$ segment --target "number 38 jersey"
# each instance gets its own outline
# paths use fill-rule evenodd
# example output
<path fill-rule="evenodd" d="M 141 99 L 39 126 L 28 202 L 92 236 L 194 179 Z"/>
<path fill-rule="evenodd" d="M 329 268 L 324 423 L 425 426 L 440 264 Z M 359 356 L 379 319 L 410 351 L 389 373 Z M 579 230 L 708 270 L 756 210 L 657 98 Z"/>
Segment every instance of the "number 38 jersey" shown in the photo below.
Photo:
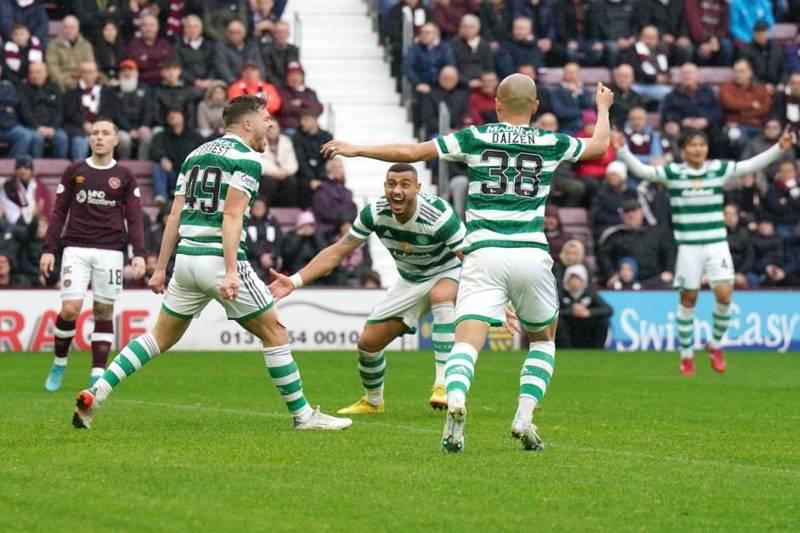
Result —
<path fill-rule="evenodd" d="M 464 250 L 465 254 L 485 246 L 510 248 L 525 247 L 549 248 L 544 233 L 544 213 L 554 171 L 562 161 L 577 161 L 584 150 L 584 142 L 565 134 L 503 123 L 496 123 L 466 128 L 433 140 L 441 160 L 467 163 L 469 182 L 467 209 L 467 234 Z"/>
<path fill-rule="evenodd" d="M 222 235 L 223 210 L 228 191 L 232 188 L 244 192 L 250 199 L 243 215 L 243 225 L 237 259 L 246 260 L 246 234 L 244 230 L 247 226 L 251 208 L 257 196 L 262 167 L 260 154 L 251 149 L 239 136 L 228 134 L 202 145 L 188 155 L 180 170 L 174 195 L 185 195 L 185 203 L 180 217 L 178 253 L 188 255 L 204 255 L 223 256 Z"/>

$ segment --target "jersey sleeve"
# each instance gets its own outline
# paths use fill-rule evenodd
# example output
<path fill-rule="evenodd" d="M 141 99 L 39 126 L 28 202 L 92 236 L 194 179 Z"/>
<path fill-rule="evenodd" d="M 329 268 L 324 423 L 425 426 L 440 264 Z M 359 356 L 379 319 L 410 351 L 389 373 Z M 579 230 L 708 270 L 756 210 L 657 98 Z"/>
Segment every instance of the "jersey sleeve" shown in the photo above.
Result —
<path fill-rule="evenodd" d="M 45 238 L 43 250 L 46 253 L 55 253 L 58 248 L 58 244 L 70 207 L 71 200 L 73 199 L 73 176 L 76 163 L 73 163 L 66 168 L 63 173 L 59 185 L 57 186 L 55 204 L 53 211 L 50 217 L 48 229 Z"/>
<path fill-rule="evenodd" d="M 434 139 L 434 143 L 440 160 L 454 162 L 465 162 L 468 155 L 468 151 L 473 143 L 474 137 L 471 128 L 465 128 L 454 132 Z"/>
<path fill-rule="evenodd" d="M 247 196 L 252 199 L 258 193 L 261 174 L 261 165 L 260 161 L 250 160 L 249 159 L 239 161 L 230 176 L 228 186 L 238 190 L 248 195 Z"/>
<path fill-rule="evenodd" d="M 556 133 L 557 136 L 561 142 L 566 143 L 567 147 L 561 161 L 578 162 L 585 149 L 585 141 L 582 139 L 573 137 L 569 135 L 561 133 Z"/>
<path fill-rule="evenodd" d="M 182 169 L 177 178 L 174 194 L 175 196 L 182 195 L 186 195 L 186 177 L 185 173 Z"/>
<path fill-rule="evenodd" d="M 374 230 L 375 226 L 372 211 L 373 204 L 369 203 L 361 210 L 352 225 L 349 234 L 359 239 L 363 240 L 367 239 Z"/>

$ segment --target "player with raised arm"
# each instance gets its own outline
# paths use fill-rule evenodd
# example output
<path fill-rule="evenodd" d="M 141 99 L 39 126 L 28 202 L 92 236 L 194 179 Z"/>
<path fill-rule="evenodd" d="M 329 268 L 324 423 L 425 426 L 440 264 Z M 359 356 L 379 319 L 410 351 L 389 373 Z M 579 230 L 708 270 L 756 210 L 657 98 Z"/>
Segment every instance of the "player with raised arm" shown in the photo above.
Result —
<path fill-rule="evenodd" d="M 73 420 L 75 428 L 89 428 L 92 420 L 113 389 L 154 357 L 166 351 L 182 337 L 192 320 L 213 298 L 223 306 L 229 319 L 234 320 L 261 340 L 268 373 L 294 418 L 294 427 L 298 429 L 346 429 L 352 422 L 348 419 L 331 417 L 311 408 L 304 395 L 299 372 L 290 352 L 287 329 L 280 321 L 269 291 L 255 274 L 246 258 L 245 228 L 258 191 L 261 172 L 261 153 L 266 145 L 266 135 L 271 120 L 264 100 L 254 96 L 241 96 L 228 103 L 223 113 L 226 132 L 224 136 L 202 145 L 189 154 L 181 167 L 171 212 L 166 223 L 156 270 L 148 284 L 157 295 L 165 292 L 166 266 L 177 243 L 177 252 L 173 276 L 168 285 L 160 314 L 153 329 L 130 343 L 119 353 L 93 387 L 78 393 Z"/>
<path fill-rule="evenodd" d="M 669 194 L 674 236 L 679 249 L 673 286 L 681 292 L 676 318 L 681 361 L 680 373 L 687 376 L 695 373 L 693 353 L 694 323 L 694 309 L 704 275 L 715 294 L 712 336 L 708 339 L 707 348 L 712 368 L 721 374 L 726 368 L 721 342 L 728 326 L 735 274 L 723 218 L 724 193 L 723 186 L 728 179 L 761 170 L 780 158 L 783 152 L 797 142 L 796 135 L 787 129 L 776 144 L 769 149 L 747 160 L 739 162 L 715 160 L 707 161 L 709 145 L 706 135 L 701 130 L 687 130 L 680 136 L 679 145 L 684 162 L 657 166 L 645 165 L 629 151 L 621 134 L 614 134 L 613 143 L 618 149 L 617 155 L 630 169 L 633 174 L 643 179 L 665 185 Z"/>
<path fill-rule="evenodd" d="M 54 269 L 60 238 L 65 244 L 62 256 L 60 289 L 62 305 L 54 326 L 54 362 L 46 379 L 45 388 L 49 391 L 57 391 L 61 388 L 67 365 L 67 358 L 77 323 L 90 282 L 92 289 L 94 330 L 91 336 L 92 365 L 90 379 L 90 386 L 103 374 L 114 336 L 113 317 L 114 303 L 122 293 L 124 251 L 128 240 L 133 248 L 134 276 L 138 279 L 145 274 L 144 249 L 144 230 L 139 188 L 135 176 L 112 157 L 119 141 L 117 126 L 110 120 L 100 117 L 90 127 L 90 156 L 84 160 L 72 162 L 64 171 L 56 192 L 56 201 L 40 259 L 40 273 L 47 279 Z"/>
<path fill-rule="evenodd" d="M 323 155 L 361 156 L 387 161 L 410 162 L 437 159 L 467 163 L 469 170 L 469 189 L 467 207 L 467 234 L 463 251 L 465 255 L 456 303 L 455 344 L 447 360 L 445 374 L 448 408 L 441 445 L 445 452 L 460 452 L 464 447 L 463 430 L 466 419 L 466 398 L 473 376 L 479 350 L 483 347 L 490 326 L 502 323 L 506 301 L 510 300 L 522 326 L 531 338 L 529 351 L 521 372 L 518 405 L 511 427 L 512 436 L 522 441 L 525 448 L 537 450 L 544 447 L 532 419 L 534 408 L 543 398 L 551 377 L 555 361 L 555 334 L 559 304 L 548 246 L 543 230 L 544 211 L 554 170 L 563 161 L 578 161 L 599 157 L 607 151 L 609 140 L 609 111 L 614 95 L 600 83 L 597 87 L 598 120 L 593 136 L 587 139 L 577 139 L 564 134 L 536 129 L 528 125 L 538 106 L 536 85 L 530 77 L 512 73 L 497 88 L 496 109 L 500 122 L 466 128 L 424 143 L 369 146 L 357 146 L 334 140 L 322 147 Z"/>
<path fill-rule="evenodd" d="M 461 266 L 463 240 L 466 232 L 463 224 L 449 204 L 442 198 L 421 194 L 416 170 L 411 164 L 393 164 L 388 170 L 384 184 L 385 196 L 366 205 L 360 212 L 348 234 L 321 252 L 298 272 L 288 277 L 273 271 L 276 279 L 269 287 L 274 297 L 280 298 L 330 272 L 355 250 L 365 243 L 370 234 L 375 233 L 393 257 L 401 278 L 371 312 L 357 343 L 358 367 L 365 393 L 357 402 L 338 411 L 339 414 L 371 414 L 385 412 L 383 395 L 385 371 L 384 348 L 396 338 L 415 328 L 420 318 L 430 310 L 433 314 L 433 339 L 436 376 L 429 403 L 434 408 L 447 408 L 444 378 L 446 359 L 453 345 L 455 302 Z"/>

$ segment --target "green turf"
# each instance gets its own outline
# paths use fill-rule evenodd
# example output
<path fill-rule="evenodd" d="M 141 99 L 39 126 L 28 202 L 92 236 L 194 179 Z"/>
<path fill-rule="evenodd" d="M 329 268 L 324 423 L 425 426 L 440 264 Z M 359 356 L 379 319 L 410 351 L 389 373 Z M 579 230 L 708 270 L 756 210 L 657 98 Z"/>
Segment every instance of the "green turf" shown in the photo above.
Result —
<path fill-rule="evenodd" d="M 73 354 L 64 391 L 47 394 L 42 386 L 50 358 L 43 355 L 0 355 L 0 454 L 0 530 L 349 530 L 698 530 L 800 530 L 800 356 L 731 354 L 728 374 L 715 375 L 703 360 L 694 379 L 678 377 L 675 355 L 560 352 L 550 392 L 536 418 L 547 447 L 543 453 L 525 452 L 506 435 L 515 407 L 521 353 L 484 354 L 478 363 L 470 401 L 464 454 L 444 456 L 438 447 L 444 416 L 426 406 L 432 372 L 431 354 L 388 354 L 387 414 L 357 420 L 349 431 L 338 433 L 296 432 L 268 378 L 260 354 L 172 354 L 155 361 L 117 388 L 90 431 L 74 431 L 69 424 L 73 394 L 86 384 L 89 357 Z M 360 393 L 353 354 L 300 353 L 297 357 L 310 401 L 330 411 L 356 400 Z"/>

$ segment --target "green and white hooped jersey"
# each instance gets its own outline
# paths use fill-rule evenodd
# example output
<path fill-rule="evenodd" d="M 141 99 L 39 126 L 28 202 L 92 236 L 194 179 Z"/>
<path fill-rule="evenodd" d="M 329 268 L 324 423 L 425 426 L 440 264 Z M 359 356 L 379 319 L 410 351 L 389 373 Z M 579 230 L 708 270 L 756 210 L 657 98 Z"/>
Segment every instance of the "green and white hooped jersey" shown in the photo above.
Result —
<path fill-rule="evenodd" d="M 371 202 L 362 209 L 351 227 L 350 234 L 359 239 L 367 239 L 371 233 L 375 233 L 393 257 L 401 277 L 406 280 L 413 282 L 425 281 L 442 272 L 460 267 L 461 263 L 454 252 L 462 248 L 466 230 L 458 216 L 449 204 L 441 198 L 424 194 L 417 194 L 417 212 L 405 223 L 400 223 L 391 211 L 388 200 L 382 198 Z"/>
<path fill-rule="evenodd" d="M 655 167 L 657 180 L 666 186 L 670 200 L 674 237 L 678 245 L 699 245 L 727 241 L 727 234 L 723 218 L 724 191 L 723 185 L 735 171 L 736 163 L 727 161 L 713 160 L 706 162 L 701 169 L 694 169 L 682 163 L 671 163 L 661 167 Z"/>
<path fill-rule="evenodd" d="M 240 190 L 250 198 L 243 216 L 243 225 L 237 259 L 246 260 L 246 234 L 244 230 L 247 226 L 251 208 L 257 196 L 262 169 L 261 156 L 236 135 L 229 134 L 202 145 L 188 155 L 180 170 L 174 195 L 185 195 L 185 204 L 180 217 L 178 253 L 189 255 L 204 255 L 223 256 L 222 235 L 223 211 L 229 188 Z"/>
<path fill-rule="evenodd" d="M 441 160 L 463 162 L 468 165 L 469 189 L 467 207 L 467 233 L 464 250 L 465 254 L 483 247 L 533 247 L 549 249 L 544 233 L 544 213 L 554 171 L 562 161 L 578 161 L 585 148 L 584 142 L 565 134 L 542 130 L 527 126 L 516 126 L 505 123 L 496 123 L 466 128 L 433 140 Z"/>

